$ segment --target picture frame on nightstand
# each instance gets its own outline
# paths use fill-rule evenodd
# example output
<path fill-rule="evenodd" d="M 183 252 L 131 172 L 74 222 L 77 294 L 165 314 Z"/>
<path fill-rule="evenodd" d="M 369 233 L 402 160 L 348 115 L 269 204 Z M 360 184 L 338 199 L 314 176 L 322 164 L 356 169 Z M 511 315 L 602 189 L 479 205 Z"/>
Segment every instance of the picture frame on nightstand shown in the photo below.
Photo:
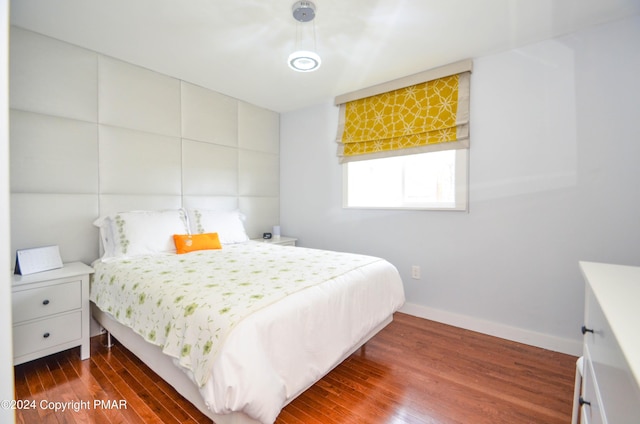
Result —
<path fill-rule="evenodd" d="M 18 249 L 16 252 L 16 258 L 14 272 L 15 275 L 27 275 L 50 270 L 62 268 L 63 264 L 59 250 L 59 246 L 55 245 L 47 246 L 23 249 Z"/>

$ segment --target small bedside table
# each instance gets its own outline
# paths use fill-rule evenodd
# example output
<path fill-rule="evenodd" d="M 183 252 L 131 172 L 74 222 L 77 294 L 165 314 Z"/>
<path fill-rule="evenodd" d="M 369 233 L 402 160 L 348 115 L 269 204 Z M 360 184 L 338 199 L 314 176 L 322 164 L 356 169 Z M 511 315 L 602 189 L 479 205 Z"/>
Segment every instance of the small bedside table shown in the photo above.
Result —
<path fill-rule="evenodd" d="M 94 272 L 92 268 L 80 262 L 66 263 L 62 268 L 23 276 L 19 275 L 12 275 L 12 302 L 14 366 L 19 364 L 51 354 L 77 346 L 81 347 L 81 359 L 88 359 L 90 355 L 90 341 L 89 276 Z"/>
<path fill-rule="evenodd" d="M 287 237 L 281 236 L 276 238 L 276 237 L 269 239 L 264 239 L 260 238 L 251 240 L 258 242 L 262 242 L 276 245 L 287 246 L 296 246 L 296 244 L 297 238 Z"/>

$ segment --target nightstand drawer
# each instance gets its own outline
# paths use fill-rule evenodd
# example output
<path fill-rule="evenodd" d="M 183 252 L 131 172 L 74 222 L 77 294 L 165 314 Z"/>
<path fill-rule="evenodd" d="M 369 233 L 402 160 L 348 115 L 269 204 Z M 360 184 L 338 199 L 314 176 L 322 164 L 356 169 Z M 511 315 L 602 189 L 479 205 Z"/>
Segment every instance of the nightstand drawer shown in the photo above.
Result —
<path fill-rule="evenodd" d="M 77 311 L 55 317 L 31 322 L 27 324 L 13 326 L 14 343 L 14 357 L 18 357 L 35 352 L 78 339 L 82 338 L 82 330 L 81 311 Z"/>
<path fill-rule="evenodd" d="M 90 358 L 90 338 L 89 281 L 93 269 L 81 262 L 65 263 L 62 268 L 26 275 L 12 275 L 12 304 L 14 355 L 13 362 L 16 365 L 80 345 L 80 358 L 85 359 Z"/>
<path fill-rule="evenodd" d="M 15 290 L 13 294 L 13 323 L 16 324 L 26 321 L 80 308 L 82 307 L 82 303 L 81 280 L 20 291 Z"/>

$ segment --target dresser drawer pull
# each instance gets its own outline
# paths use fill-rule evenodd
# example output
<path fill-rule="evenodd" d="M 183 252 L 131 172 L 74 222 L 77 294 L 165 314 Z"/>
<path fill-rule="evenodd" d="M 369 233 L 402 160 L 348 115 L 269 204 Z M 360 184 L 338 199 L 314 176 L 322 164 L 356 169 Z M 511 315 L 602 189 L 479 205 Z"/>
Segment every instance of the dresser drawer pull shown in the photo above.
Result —
<path fill-rule="evenodd" d="M 587 333 L 587 332 L 594 333 L 594 330 L 592 329 L 587 328 L 584 324 L 581 328 L 581 331 L 583 335 Z"/>
<path fill-rule="evenodd" d="M 42 303 L 43 305 L 47 305 L 51 302 L 47 299 L 46 299 L 45 300 L 44 299 Z"/>
<path fill-rule="evenodd" d="M 43 338 L 47 338 L 51 335 L 49 334 L 51 333 L 47 332 L 43 334 Z"/>
<path fill-rule="evenodd" d="M 583 397 L 581 395 L 579 398 L 579 402 L 580 406 L 585 405 L 589 405 L 590 407 L 591 403 L 592 402 L 585 401 Z"/>

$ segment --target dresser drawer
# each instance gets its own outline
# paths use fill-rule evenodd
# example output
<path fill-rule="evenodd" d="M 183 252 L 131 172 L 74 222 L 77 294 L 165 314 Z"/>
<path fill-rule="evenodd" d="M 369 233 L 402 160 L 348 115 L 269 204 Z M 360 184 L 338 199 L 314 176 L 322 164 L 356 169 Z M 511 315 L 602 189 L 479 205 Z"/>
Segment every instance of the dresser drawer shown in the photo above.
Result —
<path fill-rule="evenodd" d="M 600 403 L 600 410 L 597 415 L 602 415 L 602 422 L 607 422 L 613 424 L 638 424 L 640 415 L 640 393 L 637 383 L 633 378 L 631 370 L 607 318 L 594 293 L 588 285 L 586 289 L 585 327 L 592 331 L 587 331 L 584 338 L 586 363 L 585 372 L 588 378 L 595 379 L 594 383 Z M 587 394 L 585 391 L 585 400 L 592 402 L 593 409 L 597 401 L 594 395 L 591 400 L 586 398 Z M 595 419 L 589 422 L 600 422 Z"/>
<path fill-rule="evenodd" d="M 82 299 L 81 280 L 75 281 L 56 284 L 43 287 L 24 290 L 15 290 L 12 295 L 13 311 L 13 323 L 16 324 L 26 321 L 68 311 L 82 308 Z"/>
<path fill-rule="evenodd" d="M 584 360 L 585 358 L 582 387 L 582 398 L 588 403 L 581 406 L 580 416 L 581 416 L 581 424 L 602 424 L 603 420 L 601 408 L 595 385 L 595 377 L 588 351 L 587 348 L 584 353 Z"/>
<path fill-rule="evenodd" d="M 81 339 L 82 335 L 82 318 L 81 311 L 66 314 L 14 326 L 13 330 L 14 352 L 14 357 L 18 357 L 76 340 Z"/>

